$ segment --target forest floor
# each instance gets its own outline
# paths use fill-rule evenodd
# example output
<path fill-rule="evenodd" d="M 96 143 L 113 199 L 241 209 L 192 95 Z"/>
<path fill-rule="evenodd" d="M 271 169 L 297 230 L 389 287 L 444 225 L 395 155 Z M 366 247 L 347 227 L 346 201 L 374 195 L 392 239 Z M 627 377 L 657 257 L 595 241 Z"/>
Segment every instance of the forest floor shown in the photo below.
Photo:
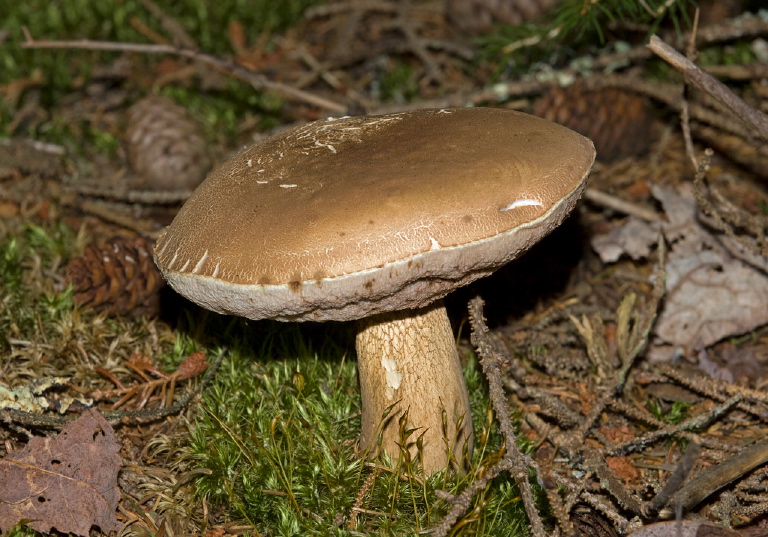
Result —
<path fill-rule="evenodd" d="M 703 11 L 694 35 L 689 20 L 603 21 L 603 41 L 588 32 L 555 44 L 551 17 L 544 32 L 528 26 L 492 27 L 476 38 L 449 13 L 453 2 L 285 2 L 283 8 L 246 9 L 236 0 L 212 7 L 201 0 L 177 9 L 169 2 L 113 2 L 105 13 L 79 1 L 58 18 L 35 0 L 0 20 L 0 101 L 0 532 L 11 535 L 46 533 L 145 535 L 573 535 L 677 534 L 676 511 L 688 532 L 768 534 L 768 137 L 768 19 L 764 13 Z M 598 156 L 584 198 L 567 221 L 518 260 L 446 298 L 470 390 L 477 445 L 466 476 L 447 471 L 424 479 L 415 461 L 357 458 L 360 416 L 352 331 L 339 323 L 292 325 L 217 316 L 185 301 L 165 287 L 151 257 L 152 244 L 208 170 L 239 149 L 283 128 L 332 115 L 374 114 L 456 106 L 493 106 L 525 111 L 559 122 L 595 140 Z M 695 61 L 685 80 L 663 42 Z M 652 50 L 646 44 L 654 31 L 663 43 Z M 726 83 L 710 84 L 704 71 Z"/>

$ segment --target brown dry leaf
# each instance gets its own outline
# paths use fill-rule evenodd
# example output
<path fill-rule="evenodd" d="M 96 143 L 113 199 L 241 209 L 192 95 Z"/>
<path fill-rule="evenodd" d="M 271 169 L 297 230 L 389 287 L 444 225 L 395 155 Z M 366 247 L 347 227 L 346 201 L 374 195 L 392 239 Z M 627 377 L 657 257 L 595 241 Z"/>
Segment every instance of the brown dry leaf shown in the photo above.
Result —
<path fill-rule="evenodd" d="M 646 223 L 630 217 L 625 227 L 614 231 L 607 237 L 597 237 L 592 244 L 605 262 L 615 261 L 622 254 L 627 254 L 636 259 L 646 256 L 661 229 L 670 248 L 666 265 L 666 295 L 664 305 L 653 332 L 662 342 L 694 349 L 704 348 L 726 337 L 746 333 L 768 322 L 768 278 L 760 271 L 730 254 L 725 237 L 712 233 L 699 222 L 697 205 L 692 191 L 684 184 L 679 191 L 657 185 L 652 188 L 653 196 L 661 202 L 668 220 L 664 223 Z"/>
<path fill-rule="evenodd" d="M 23 449 L 12 452 L 0 461 L 0 530 L 7 531 L 22 520 L 31 520 L 26 525 L 39 532 L 48 533 L 54 528 L 61 532 L 87 536 L 92 526 L 96 526 L 104 533 L 121 529 L 114 512 L 121 495 L 117 485 L 117 475 L 122 463 L 118 454 L 120 449 L 114 431 L 108 422 L 96 410 L 91 409 L 79 418 L 67 424 L 56 437 L 34 437 Z"/>
<path fill-rule="evenodd" d="M 757 537 L 761 533 L 756 533 L 746 530 L 736 530 L 701 521 L 686 520 L 679 524 L 674 521 L 656 523 L 645 526 L 631 533 L 628 537 Z M 766 530 L 762 535 L 768 534 Z"/>

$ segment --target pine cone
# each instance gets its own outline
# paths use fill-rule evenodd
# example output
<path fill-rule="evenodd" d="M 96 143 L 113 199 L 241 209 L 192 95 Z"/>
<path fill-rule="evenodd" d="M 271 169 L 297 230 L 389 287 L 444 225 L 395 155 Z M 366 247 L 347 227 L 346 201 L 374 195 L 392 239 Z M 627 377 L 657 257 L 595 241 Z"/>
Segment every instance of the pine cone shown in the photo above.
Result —
<path fill-rule="evenodd" d="M 447 17 L 451 24 L 467 35 L 474 36 L 480 35 L 492 29 L 495 24 L 517 25 L 535 20 L 539 18 L 550 10 L 559 0 L 447 0 L 445 9 Z"/>
<path fill-rule="evenodd" d="M 113 315 L 132 316 L 157 314 L 159 309 L 159 292 L 164 282 L 151 256 L 152 243 L 143 237 L 128 238 L 115 237 L 105 242 L 87 247 L 83 256 L 70 260 L 67 269 L 68 278 L 75 290 L 74 300 L 77 305 Z"/>
<path fill-rule="evenodd" d="M 128 156 L 131 165 L 140 178 L 135 187 L 150 190 L 180 191 L 194 189 L 205 177 L 211 166 L 211 161 L 200 125 L 190 117 L 186 110 L 167 97 L 149 96 L 135 103 L 128 111 L 128 122 L 126 135 Z"/>
<path fill-rule="evenodd" d="M 593 140 L 597 151 L 597 159 L 607 162 L 642 153 L 647 150 L 653 139 L 653 123 L 649 101 L 640 95 L 614 88 L 590 89 L 578 82 L 564 88 L 554 87 L 536 101 L 533 114 L 568 127 Z"/>

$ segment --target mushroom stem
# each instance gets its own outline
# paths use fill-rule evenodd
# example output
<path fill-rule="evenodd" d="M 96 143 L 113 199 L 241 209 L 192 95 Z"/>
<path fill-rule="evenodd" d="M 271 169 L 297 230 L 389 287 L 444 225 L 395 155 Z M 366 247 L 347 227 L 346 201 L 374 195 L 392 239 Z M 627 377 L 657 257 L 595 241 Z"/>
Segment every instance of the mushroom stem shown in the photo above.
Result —
<path fill-rule="evenodd" d="M 420 309 L 383 313 L 359 321 L 356 345 L 362 401 L 362 422 L 361 449 L 375 457 L 378 434 L 382 436 L 381 449 L 395 460 L 400 452 L 401 431 L 417 428 L 406 440 L 406 446 L 412 457 L 417 455 L 417 440 L 423 432 L 422 464 L 425 476 L 445 468 L 450 464 L 449 449 L 453 452 L 454 459 L 462 467 L 462 453 L 466 445 L 471 456 L 473 432 L 467 391 L 452 331 L 443 301 L 439 301 Z M 407 410 L 407 423 L 401 428 L 400 419 Z M 395 405 L 382 422 L 386 409 Z"/>

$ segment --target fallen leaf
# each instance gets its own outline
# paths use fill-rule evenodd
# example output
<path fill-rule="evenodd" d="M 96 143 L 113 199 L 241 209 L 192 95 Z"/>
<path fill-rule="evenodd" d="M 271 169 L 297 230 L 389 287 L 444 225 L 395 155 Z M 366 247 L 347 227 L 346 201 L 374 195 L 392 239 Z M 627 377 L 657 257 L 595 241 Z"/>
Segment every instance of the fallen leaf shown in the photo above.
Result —
<path fill-rule="evenodd" d="M 611 263 L 616 261 L 623 255 L 627 255 L 636 260 L 647 258 L 650 254 L 658 239 L 660 226 L 655 223 L 648 223 L 636 217 L 630 217 L 624 224 L 613 229 L 607 233 L 595 236 L 592 241 L 592 246 L 604 263 Z"/>
<path fill-rule="evenodd" d="M 93 408 L 79 418 L 65 425 L 56 437 L 35 437 L 22 449 L 12 452 L 0 461 L 0 530 L 7 531 L 24 519 L 27 526 L 39 532 L 50 533 L 54 528 L 60 532 L 87 536 L 92 526 L 96 526 L 104 533 L 121 529 L 114 512 L 121 495 L 117 485 L 117 475 L 122 463 L 118 454 L 120 449 L 114 431 L 107 421 Z"/>
<path fill-rule="evenodd" d="M 766 259 L 751 259 L 749 263 L 743 261 L 743 252 L 735 252 L 731 239 L 702 225 L 696 200 L 691 190 L 683 187 L 678 190 L 656 185 L 651 190 L 663 207 L 668 221 L 647 223 L 631 217 L 624 226 L 593 240 L 593 247 L 605 262 L 615 261 L 622 255 L 628 255 L 635 259 L 647 256 L 661 228 L 669 247 L 666 265 L 666 294 L 663 307 L 654 328 L 654 334 L 660 342 L 693 349 L 702 349 L 724 338 L 748 332 L 768 322 L 768 280 L 764 273 L 753 267 L 765 265 Z"/>
<path fill-rule="evenodd" d="M 718 356 L 713 352 L 711 357 L 705 348 L 698 352 L 698 367 L 712 378 L 721 380 L 730 383 L 743 383 L 762 378 L 766 375 L 766 368 L 751 349 L 745 348 L 737 348 L 732 345 L 723 345 Z"/>

